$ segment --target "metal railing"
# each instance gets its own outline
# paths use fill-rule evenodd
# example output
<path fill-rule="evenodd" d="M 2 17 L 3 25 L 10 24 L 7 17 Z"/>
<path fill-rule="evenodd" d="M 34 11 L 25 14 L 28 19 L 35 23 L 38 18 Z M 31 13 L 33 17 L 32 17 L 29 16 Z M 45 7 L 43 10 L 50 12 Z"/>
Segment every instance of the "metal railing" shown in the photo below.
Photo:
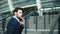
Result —
<path fill-rule="evenodd" d="M 28 22 L 27 22 L 28 20 L 27 20 L 28 18 L 26 18 L 33 14 L 34 13 L 34 11 L 31 12 L 27 15 L 26 16 L 22 17 L 26 19 L 26 23 L 25 23 L 25 34 L 27 34 L 27 25 L 26 25 Z M 54 25 L 51 27 L 49 34 L 53 34 L 53 32 L 57 24 L 57 20 L 56 20 L 56 23 L 54 23 Z M 4 21 L 5 21 L 5 19 L 13 15 L 11 14 L 7 16 L 2 19 L 0 21 L 2 21 L 2 24 L 3 22 L 5 23 Z M 37 16 L 35 17 L 36 19 L 35 19 L 35 23 L 36 23 L 36 30 L 37 30 Z M 5 27 L 2 28 L 3 29 L 3 34 L 5 34 L 7 31 L 5 30 Z M 5 25 L 2 25 L 2 26 L 5 26 Z M 44 15 L 45 16 L 45 15 Z M 45 17 L 44 17 L 45 18 Z M 44 19 L 45 20 L 45 19 Z M 45 26 L 44 26 L 45 27 Z M 44 29 L 45 29 L 45 28 Z"/>

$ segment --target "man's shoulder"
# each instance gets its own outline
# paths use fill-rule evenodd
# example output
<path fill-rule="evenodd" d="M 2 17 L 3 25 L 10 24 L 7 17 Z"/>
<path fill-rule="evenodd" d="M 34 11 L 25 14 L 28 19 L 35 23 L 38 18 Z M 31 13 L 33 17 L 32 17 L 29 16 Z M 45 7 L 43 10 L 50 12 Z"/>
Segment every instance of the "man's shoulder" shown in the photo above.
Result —
<path fill-rule="evenodd" d="M 12 18 L 8 21 L 11 23 L 16 23 L 18 21 L 14 18 Z"/>
<path fill-rule="evenodd" d="M 13 17 L 8 21 L 14 21 L 15 19 Z"/>

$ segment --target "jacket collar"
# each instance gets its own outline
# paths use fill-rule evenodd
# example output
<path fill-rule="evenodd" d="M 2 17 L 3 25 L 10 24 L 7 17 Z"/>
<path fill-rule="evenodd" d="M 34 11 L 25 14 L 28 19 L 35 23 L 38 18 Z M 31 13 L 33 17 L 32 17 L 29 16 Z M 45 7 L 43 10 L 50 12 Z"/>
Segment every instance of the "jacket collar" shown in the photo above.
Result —
<path fill-rule="evenodd" d="M 15 16 L 12 17 L 14 18 L 19 22 L 20 22 L 18 18 Z"/>

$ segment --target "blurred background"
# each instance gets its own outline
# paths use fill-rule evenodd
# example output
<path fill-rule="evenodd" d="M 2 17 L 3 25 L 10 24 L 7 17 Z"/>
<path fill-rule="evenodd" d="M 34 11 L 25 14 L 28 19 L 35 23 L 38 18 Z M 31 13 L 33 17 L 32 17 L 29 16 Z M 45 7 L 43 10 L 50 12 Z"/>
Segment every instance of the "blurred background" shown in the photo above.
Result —
<path fill-rule="evenodd" d="M 8 22 L 12 16 L 12 14 L 13 10 L 17 7 L 19 7 L 23 8 L 25 12 L 24 13 L 23 17 L 24 17 L 26 21 L 24 30 L 23 30 L 22 34 L 58 34 L 58 24 L 57 20 L 60 13 L 60 3 L 59 5 L 60 1 L 58 0 L 0 0 L 0 34 L 6 34 L 7 29 L 6 28 Z"/>

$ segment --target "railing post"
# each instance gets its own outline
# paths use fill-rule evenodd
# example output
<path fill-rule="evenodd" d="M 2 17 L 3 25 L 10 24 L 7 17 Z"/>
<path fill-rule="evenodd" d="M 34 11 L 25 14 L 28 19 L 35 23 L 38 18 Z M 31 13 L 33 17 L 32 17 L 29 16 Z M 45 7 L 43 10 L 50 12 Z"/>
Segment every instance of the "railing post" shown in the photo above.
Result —
<path fill-rule="evenodd" d="M 37 16 L 34 16 L 34 22 L 36 25 L 36 31 L 37 29 Z"/>
<path fill-rule="evenodd" d="M 29 17 L 26 17 L 25 20 L 25 34 L 27 34 L 27 28 L 29 28 L 28 23 L 29 25 Z"/>
<path fill-rule="evenodd" d="M 46 29 L 46 15 L 44 15 L 44 29 Z"/>
<path fill-rule="evenodd" d="M 49 19 L 48 23 L 50 24 L 50 14 L 47 16 L 49 17 L 48 21 Z M 50 11 L 48 12 L 50 13 Z"/>

